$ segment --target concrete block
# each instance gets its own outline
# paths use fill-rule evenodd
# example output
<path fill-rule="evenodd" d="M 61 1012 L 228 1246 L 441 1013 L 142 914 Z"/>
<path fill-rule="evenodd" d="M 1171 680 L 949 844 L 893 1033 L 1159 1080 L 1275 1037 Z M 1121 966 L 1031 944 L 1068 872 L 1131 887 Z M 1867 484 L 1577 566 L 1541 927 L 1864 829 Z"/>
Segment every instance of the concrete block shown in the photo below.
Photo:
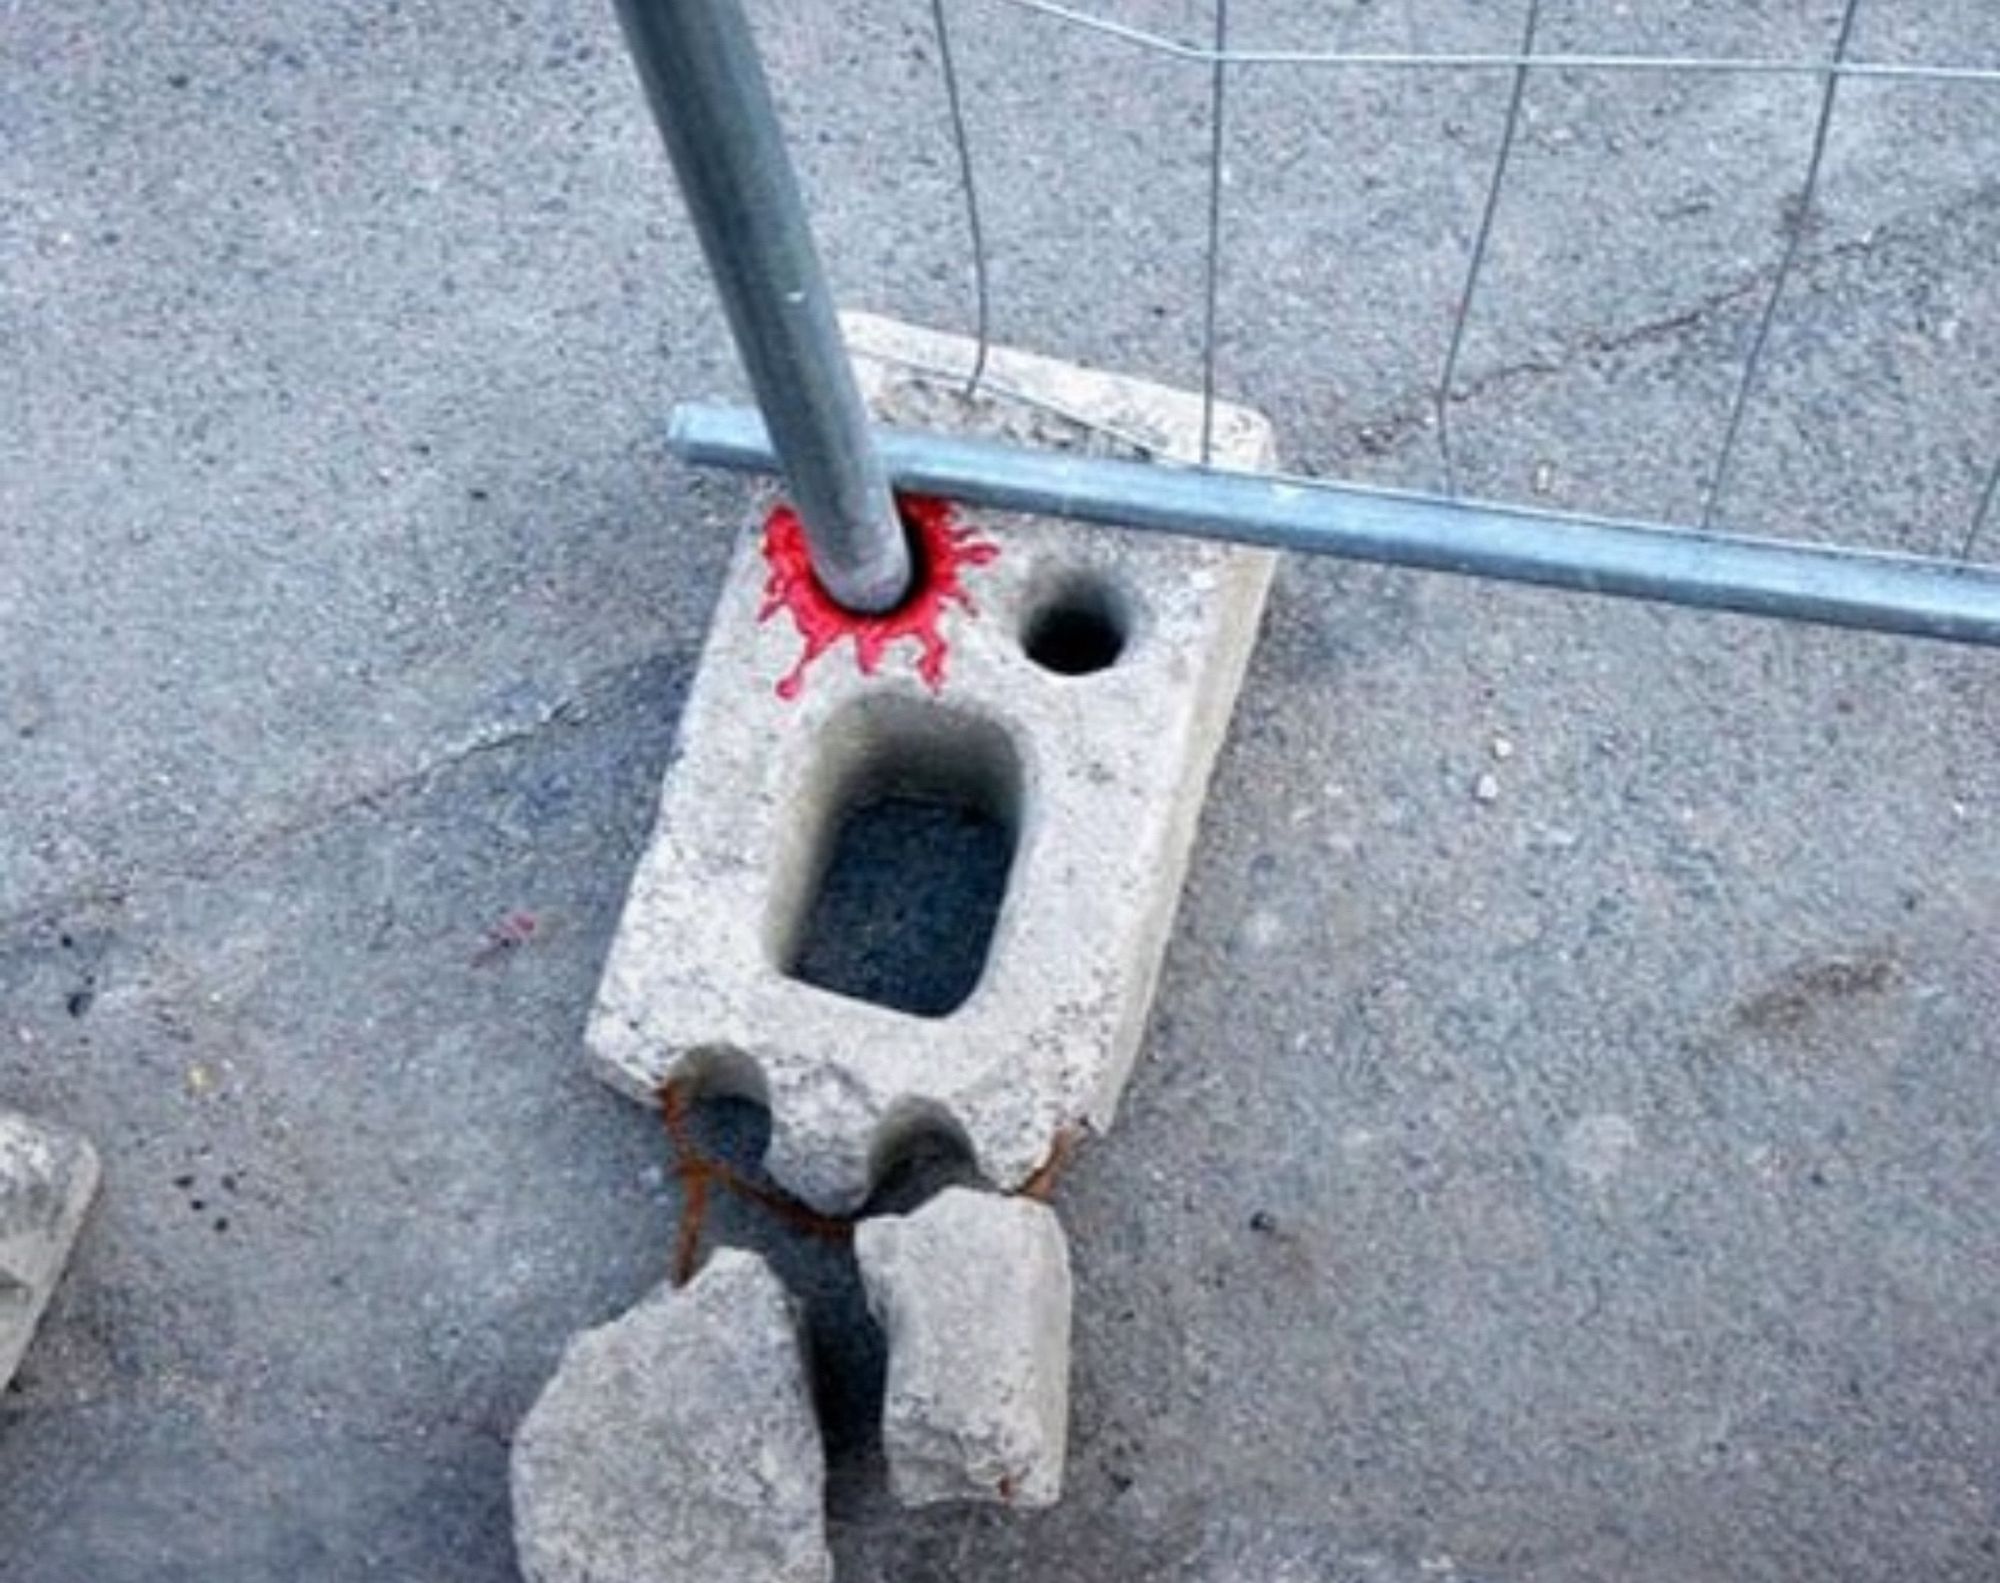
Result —
<path fill-rule="evenodd" d="M 969 1498 L 1025 1507 L 1051 1506 L 1060 1495 L 1066 1445 L 1072 1288 L 1065 1238 L 1053 1210 L 1038 1202 L 955 1188 L 941 1193 L 912 1214 L 868 1219 L 856 1229 L 856 1251 L 871 1310 L 884 1328 L 889 1353 L 882 1428 L 892 1491 L 906 1506 Z"/>
<path fill-rule="evenodd" d="M 720 1250 L 686 1288 L 660 1288 L 617 1320 L 577 1336 L 517 1434 L 510 1465 L 517 1550 L 526 1583 L 682 1583 L 695 1579 L 727 1579 L 734 1583 L 828 1583 L 833 1574 L 823 1520 L 824 1460 L 792 1305 L 777 1279 L 755 1254 Z"/>
<path fill-rule="evenodd" d="M 0 1387 L 10 1380 L 28 1346 L 66 1262 L 99 1182 L 100 1168 L 93 1148 L 82 1138 L 9 1111 L 0 1111 Z"/>
<path fill-rule="evenodd" d="M 1006 1189 L 1026 1182 L 1066 1126 L 1107 1127 L 1141 1039 L 1207 783 L 1258 628 L 1273 562 L 1261 551 L 976 511 L 949 529 L 966 602 L 939 597 L 934 643 L 882 627 L 802 662 L 804 625 L 784 609 L 785 577 L 761 513 L 737 548 L 684 715 L 653 838 L 637 869 L 590 1022 L 588 1045 L 603 1076 L 640 1099 L 676 1076 L 759 1100 L 772 1110 L 771 1174 L 821 1210 L 847 1211 L 862 1203 L 882 1162 L 916 1129 L 941 1128 L 961 1136 L 986 1179 Z M 998 824 L 1012 843 L 1012 862 L 983 966 L 964 1002 L 929 1015 L 846 995 L 799 976 L 804 929 L 843 818 L 883 795 L 937 800 Z M 950 372 L 970 362 L 970 343 L 853 315 L 846 325 L 866 391 L 884 420 L 981 428 L 1060 447 L 1103 443 L 1055 411 L 1090 417 L 1183 458 L 1198 449 L 1202 406 L 1196 396 L 997 348 L 990 376 L 1030 399 L 962 401 L 952 380 L 911 374 L 910 363 Z M 1238 467 L 1271 462 L 1270 428 L 1256 415 L 1225 405 L 1217 418 L 1217 461 Z"/>

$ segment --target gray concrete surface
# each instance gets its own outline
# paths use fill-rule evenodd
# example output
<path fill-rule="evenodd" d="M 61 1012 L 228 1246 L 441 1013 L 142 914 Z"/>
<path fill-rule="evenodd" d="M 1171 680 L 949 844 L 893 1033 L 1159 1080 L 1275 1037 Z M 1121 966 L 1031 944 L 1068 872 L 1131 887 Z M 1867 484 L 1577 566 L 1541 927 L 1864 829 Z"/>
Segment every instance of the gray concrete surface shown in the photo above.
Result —
<path fill-rule="evenodd" d="M 1139 1053 L 1208 785 L 1258 633 L 1276 562 L 1269 551 L 1006 514 L 936 526 L 937 630 L 863 650 L 852 635 L 821 652 L 807 639 L 812 613 L 788 609 L 763 519 L 746 515 L 686 705 L 652 840 L 636 869 L 585 1036 L 595 1068 L 614 1088 L 654 1105 L 667 1084 L 754 1097 L 772 1113 L 765 1168 L 784 1189 L 824 1212 L 852 1213 L 868 1200 L 880 1165 L 919 1131 L 949 1131 L 998 1190 L 1019 1190 L 1075 1129 L 1107 1130 Z M 824 880 L 863 809 L 927 802 L 992 828 L 1003 853 L 985 928 L 966 937 L 971 971 L 952 995 L 861 994 L 849 978 L 810 971 L 822 941 L 872 922 L 867 908 L 842 921 L 827 912 Z M 1198 396 L 996 346 L 988 370 L 1011 391 L 1140 437 L 1166 455 L 1199 456 L 1204 412 Z M 854 314 L 845 321 L 869 409 L 886 422 L 912 422 L 940 407 L 935 385 L 889 360 L 950 372 L 974 365 L 972 341 Z M 1245 409 L 1223 406 L 1212 429 L 1215 455 L 1228 466 L 1270 467 L 1269 425 Z M 894 861 L 879 873 L 884 906 L 967 882 L 963 872 Z M 948 407 L 952 422 L 978 432 L 1018 433 L 1025 406 L 988 399 Z M 1051 619 L 1087 627 L 1116 650 L 1108 664 L 1074 646 L 1036 634 Z M 1078 423 L 1039 412 L 1029 432 L 1047 446 L 1092 442 Z M 906 946 L 934 957 L 940 944 L 919 934 Z M 966 546 L 963 566 L 947 570 L 954 535 Z"/>
<path fill-rule="evenodd" d="M 0 1575 L 10 1583 L 511 1578 L 505 1447 L 569 1334 L 629 1307 L 667 1260 L 675 1205 L 656 1123 L 582 1070 L 580 1032 L 744 492 L 670 468 L 657 438 L 670 399 L 739 389 L 607 12 L 591 4 L 334 6 L 224 0 L 188 13 L 111 0 L 87 11 L 7 10 L 0 132 L 0 1097 L 93 1136 L 106 1162 L 100 1212 L 0 1413 Z M 1320 565 L 1287 564 L 1218 779 L 1148 1045 L 1118 1128 L 1064 1184 L 1079 1289 L 1069 1494 L 1047 1515 L 899 1511 L 866 1428 L 881 1366 L 849 1267 L 737 1205 L 713 1219 L 810 1288 L 835 1456 L 832 1539 L 845 1577 L 1405 1580 L 1974 1579 L 2000 1575 L 2000 1154 L 1994 1132 L 2000 691 L 1993 658 Z M 1515 497 L 1683 515 L 1692 507 L 1804 155 L 1806 93 L 1773 85 L 1548 81 L 1532 92 L 1520 199 L 1504 214 L 1459 425 L 1469 485 Z M 1808 267 L 1779 333 L 1729 519 L 1878 542 L 1949 543 L 2000 433 L 1999 126 L 1973 90 L 1852 93 Z M 1296 462 L 1391 481 L 1435 476 L 1423 411 L 1498 114 L 1490 82 L 1244 81 L 1231 159 L 1224 392 L 1270 412 Z M 1007 338 L 1172 381 L 1193 372 L 1201 84 L 971 2 L 960 6 Z M 785 0 L 760 7 L 845 301 L 959 323 L 967 292 L 924 12 L 913 0 Z M 1831 5 L 1673 3 L 1553 14 L 1559 42 L 1805 41 L 1831 33 Z M 1497 4 L 1238 6 L 1261 30 L 1423 43 L 1512 33 Z M 2000 61 L 2000 10 L 1864 0 L 1864 44 Z M 1195 31 L 1202 7 L 1159 0 L 1115 9 Z M 754 1152 L 757 1119 L 730 1110 L 712 1124 Z"/>

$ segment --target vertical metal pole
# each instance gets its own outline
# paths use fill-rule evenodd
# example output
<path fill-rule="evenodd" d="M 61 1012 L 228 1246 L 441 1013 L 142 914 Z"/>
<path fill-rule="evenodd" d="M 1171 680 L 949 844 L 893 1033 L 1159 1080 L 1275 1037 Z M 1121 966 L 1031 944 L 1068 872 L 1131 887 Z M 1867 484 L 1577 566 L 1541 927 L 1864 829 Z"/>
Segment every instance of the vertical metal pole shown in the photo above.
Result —
<path fill-rule="evenodd" d="M 911 572 L 908 547 L 847 356 L 776 111 L 741 0 L 616 0 L 621 22 L 663 136 L 805 532 L 816 572 L 830 595 L 847 608 L 872 613 L 890 610 L 907 593 Z"/>

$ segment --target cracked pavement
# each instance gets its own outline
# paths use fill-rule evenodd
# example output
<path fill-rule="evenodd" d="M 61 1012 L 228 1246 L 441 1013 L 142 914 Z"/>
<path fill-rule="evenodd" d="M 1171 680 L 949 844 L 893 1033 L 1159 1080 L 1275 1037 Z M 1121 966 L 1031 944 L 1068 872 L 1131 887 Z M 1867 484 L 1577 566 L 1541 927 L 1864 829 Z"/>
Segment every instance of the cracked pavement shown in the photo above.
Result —
<path fill-rule="evenodd" d="M 607 6 L 217 2 L 181 16 L 112 0 L 89 13 L 8 12 L 0 134 L 0 1100 L 86 1131 L 104 1155 L 104 1196 L 0 1418 L 0 1578 L 10 1583 L 512 1578 L 506 1442 L 571 1332 L 620 1311 L 661 1275 L 677 1204 L 659 1124 L 585 1075 L 579 1034 L 747 489 L 674 467 L 660 442 L 671 401 L 741 389 Z M 2000 1046 L 2000 659 L 1973 653 L 1297 560 L 1286 564 L 1215 788 L 1143 1063 L 1118 1128 L 1080 1153 L 1059 1194 L 1079 1283 L 1072 1475 L 1063 1505 L 1037 1517 L 891 1508 L 866 1422 L 881 1363 L 845 1263 L 731 1202 L 713 1234 L 766 1247 L 812 1300 L 834 1456 L 832 1539 L 846 1578 L 1473 1581 L 1990 1578 L 2000 1572 L 2000 1165 L 1991 1074 Z M 1548 76 L 1533 82 L 1452 424 L 1469 492 L 1637 516 L 1697 515 L 1743 353 L 1791 219 L 1815 102 L 1812 82 Z M 1956 545 L 2000 443 L 2000 122 L 1990 90 L 1851 84 L 1724 510 L 1730 526 L 1917 549 Z M 1290 465 L 1393 485 L 1436 481 L 1429 400 L 1499 124 L 1493 78 L 1257 72 L 1232 83 L 1221 386 L 1273 415 Z M 1003 339 L 1185 384 L 1197 379 L 1205 77 L 969 0 L 955 6 Z M 758 16 L 843 301 L 956 328 L 970 297 L 926 4 L 761 0 Z M 1840 7 L 1776 1 L 1613 8 L 1546 0 L 1547 47 L 1823 50 Z M 1510 47 L 1519 13 L 1474 0 L 1264 0 L 1239 10 L 1246 46 Z M 1856 53 L 2000 63 L 2000 9 L 1864 0 Z M 1117 15 L 1194 38 L 1208 25 L 1198 0 L 1103 0 Z M 708 1125 L 747 1158 L 758 1118 L 725 1108 Z"/>

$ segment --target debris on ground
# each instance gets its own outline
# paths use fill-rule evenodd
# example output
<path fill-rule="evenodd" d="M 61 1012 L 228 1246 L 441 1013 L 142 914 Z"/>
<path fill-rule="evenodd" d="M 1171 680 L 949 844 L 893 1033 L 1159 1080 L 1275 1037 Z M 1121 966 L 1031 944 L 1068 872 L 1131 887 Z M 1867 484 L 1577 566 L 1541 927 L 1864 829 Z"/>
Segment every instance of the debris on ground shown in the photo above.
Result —
<path fill-rule="evenodd" d="M 856 1227 L 856 1251 L 871 1310 L 886 1331 L 889 1361 L 883 1413 L 883 1434 L 892 1491 L 905 1506 L 972 1498 L 1023 1507 L 1050 1506 L 1060 1495 L 1066 1445 L 1072 1289 L 1065 1237 L 1053 1210 L 1031 1200 L 951 1187 L 908 1216 L 883 1216 Z"/>
<path fill-rule="evenodd" d="M 14 1112 L 0 1110 L 0 1388 L 12 1377 L 35 1332 L 67 1260 L 101 1177 L 96 1153 L 84 1139 Z"/>
<path fill-rule="evenodd" d="M 577 1335 L 517 1434 L 511 1467 L 516 1544 L 526 1583 L 661 1583 L 670 1579 L 725 1579 L 732 1583 L 831 1583 L 832 1565 L 824 1534 L 825 1463 L 793 1306 L 777 1278 L 755 1254 L 723 1249 L 684 1288 L 664 1284 L 617 1320 Z"/>

